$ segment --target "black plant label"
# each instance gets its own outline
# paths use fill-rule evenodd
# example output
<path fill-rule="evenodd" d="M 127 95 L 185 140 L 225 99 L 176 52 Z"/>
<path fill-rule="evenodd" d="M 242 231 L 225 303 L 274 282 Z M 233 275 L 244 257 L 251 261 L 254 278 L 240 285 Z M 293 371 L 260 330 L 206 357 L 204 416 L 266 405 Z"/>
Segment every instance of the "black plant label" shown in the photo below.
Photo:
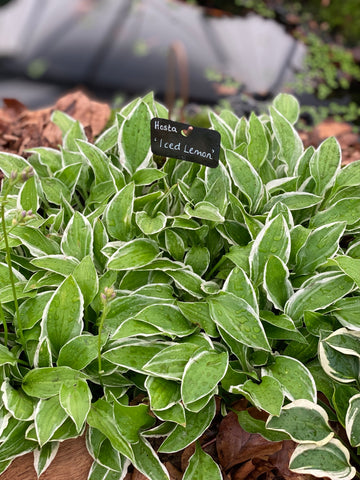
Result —
<path fill-rule="evenodd" d="M 221 135 L 218 131 L 197 127 L 193 127 L 187 124 L 173 121 L 161 118 L 153 118 L 151 121 L 151 147 L 153 154 L 160 156 L 174 158 L 197 163 L 213 168 L 217 168 L 219 161 Z"/>

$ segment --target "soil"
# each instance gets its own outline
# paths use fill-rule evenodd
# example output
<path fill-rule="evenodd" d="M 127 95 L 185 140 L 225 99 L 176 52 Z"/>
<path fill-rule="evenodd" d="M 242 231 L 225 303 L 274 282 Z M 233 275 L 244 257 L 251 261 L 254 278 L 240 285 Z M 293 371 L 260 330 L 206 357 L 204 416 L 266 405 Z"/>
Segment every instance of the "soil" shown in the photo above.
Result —
<path fill-rule="evenodd" d="M 287 467 L 290 456 L 295 447 L 293 441 L 269 442 L 259 435 L 246 433 L 240 426 L 235 413 L 231 412 L 224 418 L 218 413 L 211 426 L 199 440 L 203 450 L 212 456 L 219 465 L 225 480 L 309 480 L 315 477 L 294 474 Z M 30 111 L 22 104 L 14 99 L 4 99 L 4 106 L 0 111 L 0 150 L 28 157 L 27 150 L 37 146 L 45 146 L 55 148 L 61 143 L 61 131 L 50 121 L 51 113 L 56 109 L 62 110 L 82 123 L 91 142 L 104 129 L 111 115 L 110 106 L 90 99 L 83 93 L 78 90 L 59 99 L 55 105 L 38 111 Z M 86 480 L 92 461 L 86 449 L 84 437 L 61 443 L 57 456 L 46 472 L 41 476 L 41 480 Z M 302 138 L 306 145 L 318 146 L 320 142 L 329 136 L 336 135 L 342 148 L 344 163 L 360 159 L 360 147 L 359 136 L 353 133 L 351 125 L 328 120 L 317 126 L 311 133 L 301 132 Z M 33 453 L 15 459 L 10 468 L 0 476 L 0 480 L 33 480 L 37 479 L 33 464 Z M 184 450 L 175 454 L 159 456 L 171 475 L 171 480 L 181 480 L 189 459 L 196 445 L 192 444 Z M 126 480 L 147 480 L 142 474 L 135 470 L 127 473 Z M 238 410 L 248 408 L 243 400 L 233 407 Z M 263 415 L 253 408 L 252 414 Z"/>

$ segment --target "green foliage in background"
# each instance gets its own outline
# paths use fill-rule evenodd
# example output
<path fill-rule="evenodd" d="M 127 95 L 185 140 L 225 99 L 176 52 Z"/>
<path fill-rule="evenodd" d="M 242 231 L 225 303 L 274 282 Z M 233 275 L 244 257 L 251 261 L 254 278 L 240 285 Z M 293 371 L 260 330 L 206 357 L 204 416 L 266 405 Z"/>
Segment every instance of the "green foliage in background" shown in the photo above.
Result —
<path fill-rule="evenodd" d="M 360 354 L 359 341 L 360 273 L 360 161 L 341 169 L 341 153 L 337 141 L 330 137 L 316 149 L 305 149 L 293 126 L 299 115 L 298 101 L 290 95 L 278 95 L 268 115 L 240 119 L 228 111 L 209 114 L 212 126 L 222 134 L 221 164 L 215 169 L 170 158 L 157 164 L 150 150 L 150 121 L 153 116 L 167 117 L 167 110 L 149 95 L 125 106 L 94 144 L 89 143 L 82 126 L 64 113 L 54 111 L 53 120 L 63 131 L 63 143 L 59 150 L 41 147 L 33 149 L 28 159 L 1 152 L 0 169 L 5 173 L 0 200 L 1 226 L 0 240 L 1 390 L 0 467 L 3 472 L 15 457 L 32 451 L 38 476 L 50 465 L 61 441 L 81 435 L 86 427 L 87 447 L 94 460 L 88 479 L 123 478 L 130 463 L 151 480 L 170 478 L 152 445 L 152 437 L 163 437 L 158 453 L 178 452 L 201 437 L 215 417 L 215 395 L 220 397 L 224 415 L 234 402 L 245 396 L 253 406 L 270 413 L 266 423 L 239 412 L 239 421 L 244 429 L 274 440 L 292 439 L 298 444 L 288 465 L 293 471 L 337 479 L 352 479 L 356 472 L 349 459 L 360 445 Z M 193 478 L 198 468 L 206 469 L 208 480 L 221 480 L 221 474 L 215 462 L 198 445 L 183 478 Z M 345 427 L 347 438 L 340 439 L 329 420 Z M 319 401 L 318 391 L 326 395 L 329 405 Z"/>
<path fill-rule="evenodd" d="M 307 53 L 305 57 L 304 72 L 299 72 L 296 76 L 296 80 L 293 85 L 294 90 L 299 93 L 315 93 L 320 100 L 327 99 L 334 91 L 349 89 L 351 80 L 360 81 L 360 68 L 355 62 L 351 53 L 343 47 L 339 45 L 324 42 L 319 36 L 313 33 L 309 33 L 301 38 L 307 47 Z"/>

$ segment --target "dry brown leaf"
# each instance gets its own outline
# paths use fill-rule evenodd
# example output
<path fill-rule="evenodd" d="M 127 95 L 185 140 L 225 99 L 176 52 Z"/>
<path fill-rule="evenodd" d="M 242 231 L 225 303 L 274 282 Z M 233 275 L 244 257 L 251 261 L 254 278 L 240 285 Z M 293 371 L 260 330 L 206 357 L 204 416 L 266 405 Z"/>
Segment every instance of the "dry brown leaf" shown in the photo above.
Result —
<path fill-rule="evenodd" d="M 170 476 L 170 480 L 182 480 L 183 475 L 182 474 L 171 462 L 165 462 L 165 464 L 164 464 Z"/>
<path fill-rule="evenodd" d="M 136 469 L 135 468 L 132 474 L 131 479 L 132 480 L 151 480 Z"/>
<path fill-rule="evenodd" d="M 251 459 L 243 464 L 238 468 L 237 468 L 231 476 L 231 480 L 244 480 L 248 479 L 249 475 L 255 470 L 255 467 Z"/>
<path fill-rule="evenodd" d="M 187 446 L 183 451 L 181 455 L 181 470 L 184 472 L 186 469 L 188 465 L 190 457 L 194 454 L 196 446 L 196 443 L 194 442 Z"/>
<path fill-rule="evenodd" d="M 226 471 L 235 466 L 254 458 L 265 459 L 282 448 L 281 442 L 271 442 L 265 439 L 260 434 L 251 434 L 242 429 L 238 421 L 237 415 L 233 412 L 231 412 L 221 421 L 217 438 L 217 451 L 220 463 Z"/>

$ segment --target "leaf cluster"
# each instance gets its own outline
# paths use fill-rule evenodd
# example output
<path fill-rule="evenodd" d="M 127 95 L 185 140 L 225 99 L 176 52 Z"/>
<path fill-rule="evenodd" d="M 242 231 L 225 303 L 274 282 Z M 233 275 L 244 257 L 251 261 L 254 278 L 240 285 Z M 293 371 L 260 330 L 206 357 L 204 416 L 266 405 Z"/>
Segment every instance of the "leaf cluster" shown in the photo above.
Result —
<path fill-rule="evenodd" d="M 291 438 L 299 444 L 289 462 L 293 471 L 337 479 L 353 478 L 355 471 L 349 460 L 349 449 L 360 446 L 359 334 L 360 278 L 360 160 L 341 169 L 341 151 L 334 137 L 306 150 L 294 127 L 300 109 L 294 96 L 279 94 L 267 115 L 238 118 L 230 111 L 208 112 L 212 127 L 221 133 L 222 144 L 219 168 L 214 169 L 173 159 L 154 159 L 150 149 L 150 121 L 153 116 L 167 117 L 166 109 L 149 95 L 124 107 L 94 144 L 89 143 L 82 125 L 62 112 L 54 112 L 52 120 L 62 129 L 63 143 L 59 150 L 41 147 L 33 149 L 28 159 L 0 152 L 0 168 L 5 174 L 1 195 L 0 272 L 1 321 L 4 328 L 0 350 L 1 402 L 0 465 L 3 472 L 15 457 L 33 450 L 36 471 L 40 476 L 55 456 L 60 441 L 81 435 L 87 427 L 87 447 L 94 460 L 88 479 L 123 478 L 130 462 L 151 480 L 170 478 L 150 443 L 153 437 L 164 437 L 158 452 L 178 452 L 200 437 L 215 418 L 215 395 L 221 399 L 223 414 L 241 397 L 270 414 L 266 423 L 239 414 L 241 426 L 273 440 Z M 184 478 L 193 478 L 200 465 L 205 465 L 211 480 L 222 478 L 214 461 L 197 447 Z M 347 441 L 337 438 L 328 421 L 336 420 L 346 429 Z M 23 171 L 34 174 L 20 184 L 17 176 Z M 318 398 L 318 390 L 328 398 L 326 406 Z M 24 210 L 23 222 L 14 222 Z"/>

